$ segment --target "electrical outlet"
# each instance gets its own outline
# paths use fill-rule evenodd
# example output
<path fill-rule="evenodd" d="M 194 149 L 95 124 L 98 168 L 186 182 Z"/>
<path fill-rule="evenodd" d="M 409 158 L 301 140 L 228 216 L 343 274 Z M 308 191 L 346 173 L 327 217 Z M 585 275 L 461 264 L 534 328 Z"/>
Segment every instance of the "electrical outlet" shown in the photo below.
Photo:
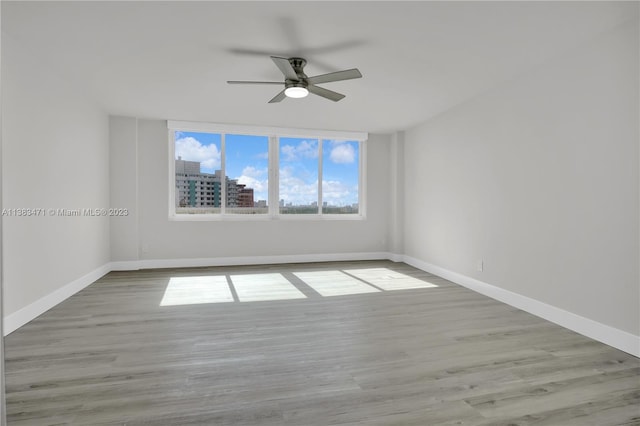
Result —
<path fill-rule="evenodd" d="M 483 270 L 483 260 L 478 260 L 477 263 L 477 270 L 478 272 L 482 272 Z"/>
<path fill-rule="evenodd" d="M 141 247 L 142 254 L 143 253 L 148 253 L 149 249 L 149 247 L 148 243 L 143 243 Z"/>

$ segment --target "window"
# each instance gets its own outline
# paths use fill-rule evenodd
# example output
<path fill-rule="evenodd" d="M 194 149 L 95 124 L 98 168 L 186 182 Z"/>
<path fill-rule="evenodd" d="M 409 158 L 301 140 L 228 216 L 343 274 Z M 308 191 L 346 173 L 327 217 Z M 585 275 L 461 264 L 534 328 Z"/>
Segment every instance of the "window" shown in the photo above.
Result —
<path fill-rule="evenodd" d="M 264 136 L 175 131 L 175 214 L 219 214 L 224 212 L 230 214 L 268 214 L 268 161 L 269 137 Z"/>
<path fill-rule="evenodd" d="M 237 214 L 268 214 L 268 170 L 269 136 L 226 134 L 225 139 L 225 171 L 227 176 L 226 199 L 226 213 Z"/>
<path fill-rule="evenodd" d="M 355 141 L 323 140 L 322 145 L 322 214 L 357 214 L 359 210 L 359 201 L 358 197 L 359 191 L 359 142 Z"/>
<path fill-rule="evenodd" d="M 318 214 L 318 202 L 319 198 L 318 183 L 319 141 L 315 139 L 297 138 L 279 138 L 279 155 L 280 159 L 279 172 L 279 213 L 284 214 Z"/>
<path fill-rule="evenodd" d="M 364 181 L 363 158 L 366 133 L 317 131 L 179 122 L 169 121 L 170 157 L 170 197 L 169 216 L 174 219 L 197 219 L 233 217 L 272 218 L 312 217 L 321 218 L 364 218 L 362 186 Z"/>
<path fill-rule="evenodd" d="M 174 135 L 175 139 L 175 214 L 191 214 L 220 213 L 222 202 L 221 167 L 222 138 L 220 134 L 175 131 Z M 212 194 L 208 201 L 203 195 L 203 191 Z"/>
<path fill-rule="evenodd" d="M 357 214 L 359 210 L 359 141 L 323 140 L 307 138 L 284 138 L 279 138 L 279 192 L 280 196 L 279 213 L 284 214 Z"/>

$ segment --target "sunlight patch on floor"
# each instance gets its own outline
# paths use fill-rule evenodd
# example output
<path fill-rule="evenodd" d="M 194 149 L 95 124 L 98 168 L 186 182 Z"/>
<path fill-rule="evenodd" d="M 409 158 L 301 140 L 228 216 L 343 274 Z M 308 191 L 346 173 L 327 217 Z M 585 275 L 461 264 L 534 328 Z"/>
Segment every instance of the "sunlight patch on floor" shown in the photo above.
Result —
<path fill-rule="evenodd" d="M 267 273 L 263 274 L 242 274 L 226 276 L 205 276 L 171 277 L 159 306 L 169 306 L 234 302 L 234 288 L 237 302 L 271 301 L 293 299 L 304 299 L 308 297 L 283 275 L 279 273 Z M 385 268 L 366 268 L 360 269 L 309 271 L 292 272 L 296 277 L 323 297 L 340 296 L 398 290 L 416 289 L 438 287 L 437 285 Z"/>
<path fill-rule="evenodd" d="M 364 269 L 353 269 L 345 270 L 346 273 L 354 276 L 386 291 L 425 288 L 437 287 L 437 285 L 412 277 L 408 275 L 385 268 L 368 268 Z"/>
<path fill-rule="evenodd" d="M 270 273 L 265 274 L 231 275 L 231 280 L 238 296 L 239 302 L 261 301 L 295 299 L 301 299 L 307 297 L 281 274 L 277 273 Z"/>
<path fill-rule="evenodd" d="M 367 284 L 340 271 L 336 270 L 332 271 L 293 272 L 293 274 L 316 291 L 323 296 L 334 296 L 355 294 L 379 292 L 380 290 Z"/>
<path fill-rule="evenodd" d="M 172 277 L 167 286 L 163 297 L 160 306 L 167 306 L 214 303 L 234 302 L 233 296 L 230 290 L 225 276 L 192 276 L 190 277 Z"/>

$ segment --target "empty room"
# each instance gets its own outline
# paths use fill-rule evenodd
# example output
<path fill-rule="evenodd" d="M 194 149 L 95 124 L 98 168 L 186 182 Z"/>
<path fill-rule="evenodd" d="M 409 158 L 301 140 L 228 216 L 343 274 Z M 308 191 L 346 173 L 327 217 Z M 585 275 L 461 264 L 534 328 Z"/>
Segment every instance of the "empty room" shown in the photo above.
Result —
<path fill-rule="evenodd" d="M 366 425 L 579 426 L 640 425 L 640 3 L 635 1 L 505 2 L 288 1 L 1 1 L 1 182 L 0 425 Z"/>

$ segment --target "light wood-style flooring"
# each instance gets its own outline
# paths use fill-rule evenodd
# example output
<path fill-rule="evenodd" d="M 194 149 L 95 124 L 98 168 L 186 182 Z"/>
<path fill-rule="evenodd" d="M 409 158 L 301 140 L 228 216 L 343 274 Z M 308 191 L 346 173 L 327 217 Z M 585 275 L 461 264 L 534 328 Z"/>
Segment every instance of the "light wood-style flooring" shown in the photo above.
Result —
<path fill-rule="evenodd" d="M 640 361 L 635 357 L 401 263 L 370 261 L 112 272 L 6 338 L 5 345 L 8 425 L 368 425 L 521 425 L 597 426 L 640 425 Z M 426 283 L 425 288 L 399 289 L 415 280 L 398 279 L 398 272 Z M 274 301 L 256 283 L 273 286 Z M 207 303 L 196 304 L 199 293 Z"/>

